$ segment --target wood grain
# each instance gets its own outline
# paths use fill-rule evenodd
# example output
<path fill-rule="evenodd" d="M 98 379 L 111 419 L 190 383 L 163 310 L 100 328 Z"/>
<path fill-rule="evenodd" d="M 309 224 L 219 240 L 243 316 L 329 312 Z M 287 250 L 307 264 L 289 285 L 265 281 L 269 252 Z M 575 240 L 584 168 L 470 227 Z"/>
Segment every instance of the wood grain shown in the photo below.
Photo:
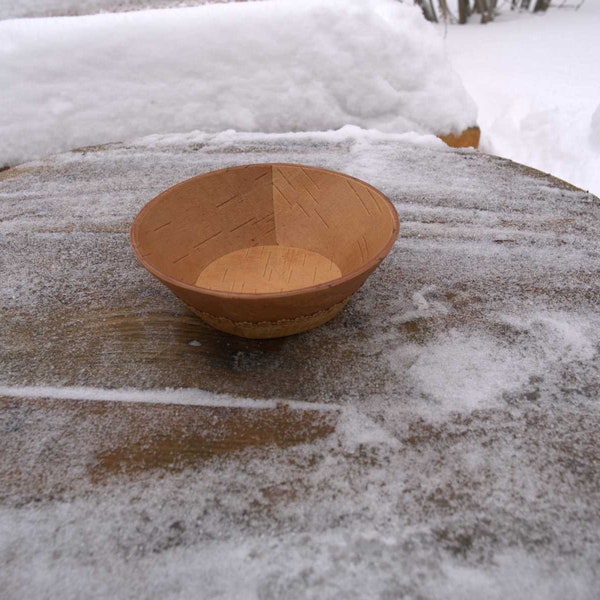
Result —
<path fill-rule="evenodd" d="M 0 397 L 0 423 L 5 425 L 0 447 L 5 453 L 20 448 L 12 462 L 0 461 L 1 497 L 18 492 L 24 495 L 62 493 L 80 484 L 82 478 L 96 484 L 116 475 L 133 476 L 141 471 L 156 469 L 179 471 L 218 456 L 251 448 L 283 447 L 310 442 L 330 434 L 334 429 L 337 416 L 336 411 L 292 410 L 284 405 L 271 409 L 240 408 L 150 404 L 121 402 L 14 398 Z M 30 440 L 29 444 L 22 444 L 22 440 Z"/>
<path fill-rule="evenodd" d="M 200 287 L 223 291 L 245 293 L 264 293 L 289 291 L 334 280 L 342 275 L 341 271 L 331 260 L 315 252 L 300 248 L 273 245 L 251 247 L 233 252 L 221 257 L 206 267 L 200 274 L 195 283 Z"/>

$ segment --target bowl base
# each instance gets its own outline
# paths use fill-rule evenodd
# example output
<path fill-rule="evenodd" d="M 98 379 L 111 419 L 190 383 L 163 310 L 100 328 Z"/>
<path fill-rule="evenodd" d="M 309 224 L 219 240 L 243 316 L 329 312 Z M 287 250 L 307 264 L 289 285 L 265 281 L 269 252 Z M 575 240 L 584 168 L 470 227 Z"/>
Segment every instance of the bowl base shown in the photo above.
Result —
<path fill-rule="evenodd" d="M 273 321 L 249 322 L 243 321 L 237 321 L 203 312 L 188 305 L 188 308 L 210 326 L 221 331 L 238 336 L 253 339 L 265 339 L 283 337 L 304 332 L 317 327 L 334 318 L 345 306 L 349 299 L 345 299 L 325 310 L 309 315 L 305 315 L 291 319 L 284 319 Z"/>
<path fill-rule="evenodd" d="M 278 245 L 263 245 L 250 247 L 232 252 L 218 258 L 202 270 L 195 283 L 196 286 L 213 290 L 240 293 L 269 293 L 289 291 L 324 283 L 342 277 L 341 270 L 332 260 L 318 253 L 302 248 Z"/>

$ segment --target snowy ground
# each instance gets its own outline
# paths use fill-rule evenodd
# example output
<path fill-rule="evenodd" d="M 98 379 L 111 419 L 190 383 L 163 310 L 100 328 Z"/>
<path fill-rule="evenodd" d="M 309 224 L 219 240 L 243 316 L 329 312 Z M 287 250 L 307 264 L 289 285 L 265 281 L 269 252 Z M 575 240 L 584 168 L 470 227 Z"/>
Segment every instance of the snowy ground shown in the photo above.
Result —
<path fill-rule="evenodd" d="M 495 22 L 482 27 L 475 18 L 466 26 L 447 26 L 446 46 L 452 62 L 478 106 L 478 121 L 482 130 L 481 149 L 540 169 L 600 195 L 600 36 L 600 1 L 588 0 L 579 10 L 552 8 L 542 15 L 514 13 L 505 9 Z"/>

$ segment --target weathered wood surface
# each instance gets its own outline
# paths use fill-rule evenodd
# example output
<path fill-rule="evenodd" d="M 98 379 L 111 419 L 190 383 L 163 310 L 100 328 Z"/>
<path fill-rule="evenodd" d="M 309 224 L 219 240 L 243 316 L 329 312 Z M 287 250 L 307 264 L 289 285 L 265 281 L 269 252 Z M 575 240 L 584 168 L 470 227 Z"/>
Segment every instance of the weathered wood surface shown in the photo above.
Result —
<path fill-rule="evenodd" d="M 471 152 L 414 146 L 389 138 L 327 140 L 318 136 L 198 136 L 186 140 L 157 138 L 134 145 L 87 149 L 0 173 L 0 313 L 0 477 L 1 588 L 12 597 L 82 597 L 193 597 L 200 588 L 209 596 L 250 597 L 432 597 L 477 594 L 481 597 L 522 597 L 523 589 L 542 589 L 542 597 L 593 598 L 599 586 L 600 501 L 599 376 L 600 206 L 596 198 L 548 176 L 507 161 Z M 189 176 L 228 165 L 268 161 L 305 163 L 343 171 L 376 185 L 395 202 L 401 217 L 401 238 L 390 256 L 335 320 L 311 333 L 277 340 L 243 340 L 207 328 L 135 262 L 127 240 L 130 223 L 143 204 L 163 189 Z M 152 391 L 168 389 L 202 390 L 202 405 L 156 403 Z M 224 549 L 233 567 L 227 572 L 210 554 Z M 61 575 L 84 570 L 89 583 Z M 79 544 L 92 531 L 86 551 Z M 39 568 L 46 578 L 30 577 Z"/>

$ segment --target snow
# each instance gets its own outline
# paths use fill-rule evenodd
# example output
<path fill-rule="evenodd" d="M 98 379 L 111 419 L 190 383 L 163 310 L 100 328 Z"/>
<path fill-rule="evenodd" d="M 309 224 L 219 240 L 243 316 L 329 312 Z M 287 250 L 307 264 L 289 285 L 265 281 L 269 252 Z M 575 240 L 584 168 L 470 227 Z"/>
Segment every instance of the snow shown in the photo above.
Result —
<path fill-rule="evenodd" d="M 595 110 L 591 120 L 591 125 L 590 140 L 593 146 L 596 150 L 600 151 L 600 103 L 597 109 Z"/>
<path fill-rule="evenodd" d="M 435 136 L 374 124 L 367 108 L 348 126 L 345 112 L 333 131 L 282 133 L 234 132 L 223 120 L 224 131 L 189 131 L 201 125 L 175 124 L 172 116 L 123 107 L 124 120 L 96 121 L 113 84 L 125 91 L 142 89 L 147 71 L 131 72 L 131 57 L 177 83 L 170 49 L 201 42 L 178 39 L 201 13 L 212 15 L 206 31 L 215 59 L 231 51 L 215 38 L 228 26 L 218 11 L 229 10 L 245 41 L 257 34 L 260 13 L 244 5 L 70 19 L 7 21 L 0 30 L 19 37 L 9 83 L 38 96 L 36 102 L 12 108 L 54 128 L 36 133 L 17 123 L 10 137 L 27 158 L 82 144 L 123 138 L 124 143 L 53 156 L 0 173 L 0 362 L 0 477 L 0 596 L 64 598 L 448 598 L 596 600 L 599 587 L 600 313 L 600 206 L 596 198 L 479 152 L 449 150 Z M 186 309 L 134 262 L 127 235 L 133 216 L 154 194 L 185 178 L 224 166 L 273 160 L 319 165 L 367 180 L 392 198 L 401 216 L 401 236 L 393 251 L 335 321 L 281 344 L 212 338 L 192 324 L 177 327 Z M 595 51 L 596 4 L 588 0 L 580 11 L 504 17 L 487 26 L 449 27 L 445 42 L 468 89 L 479 105 L 484 149 L 518 153 L 525 162 L 537 160 L 593 189 L 600 124 Z M 287 447 L 252 448 L 200 460 L 183 470 L 169 467 L 92 479 L 103 450 L 113 450 L 114 439 L 97 416 L 86 421 L 63 407 L 76 399 L 91 403 L 174 405 L 264 412 L 279 407 L 306 414 L 314 410 L 336 419 L 332 432 L 320 439 Z M 374 39 L 348 39 L 348 53 L 333 58 L 357 61 L 358 73 L 333 82 L 341 88 L 360 77 L 370 82 L 365 53 Z M 398 53 L 390 38 L 374 40 L 395 57 L 378 58 L 378 73 L 391 76 Z M 340 33 L 357 35 L 359 5 L 339 22 Z M 305 31 L 316 5 L 290 6 Z M 146 33 L 173 30 L 169 45 L 153 48 Z M 308 100 L 325 97 L 329 64 L 318 64 L 320 86 Z M 140 41 L 139 52 L 110 35 L 127 30 Z M 86 89 L 91 110 L 76 117 L 69 104 L 82 99 Z M 158 312 L 165 317 L 158 334 L 142 325 Z M 331 29 L 336 7 L 324 2 L 320 14 Z M 78 139 L 80 122 L 92 123 L 89 141 Z M 209 421 L 189 423 L 197 434 L 215 429 Z M 380 15 L 370 23 L 380 33 L 392 26 Z M 194 77 L 202 58 L 181 61 Z M 230 68 L 249 64 L 232 50 Z M 147 123 L 154 135 L 131 141 Z M 258 115 L 270 114 L 249 91 Z M 57 82 L 70 87 L 70 96 L 61 99 Z M 95 81 L 83 78 L 86 69 L 105 78 Z M 98 51 L 124 52 L 121 62 Z M 316 32 L 333 44 L 320 20 Z M 263 21 L 273 28 L 279 8 Z M 243 117 L 243 97 L 231 114 Z M 545 51 L 543 73 L 535 44 Z M 221 89 L 223 102 L 237 100 Z M 291 53 L 282 33 L 277 42 Z"/>
<path fill-rule="evenodd" d="M 421 18 L 419 9 L 390 0 L 334 0 L 330 2 L 281 0 L 265 2 L 232 3 L 186 8 L 49 19 L 19 19 L 0 21 L 0 87 L 4 90 L 0 107 L 0 162 L 11 165 L 75 147 L 127 140 L 137 135 L 198 130 L 213 132 L 229 129 L 269 132 L 337 129 L 346 125 L 397 133 L 458 133 L 476 123 L 476 109 L 446 58 L 443 45 L 432 26 Z"/>
<path fill-rule="evenodd" d="M 285 400 L 260 400 L 249 398 L 235 398 L 221 394 L 216 394 L 197 389 L 142 390 L 127 388 L 121 388 L 117 390 L 78 386 L 61 387 L 47 386 L 8 386 L 0 385 L 0 396 L 11 398 L 34 398 L 89 401 L 117 402 L 184 405 L 208 407 L 245 408 L 256 410 L 273 409 L 281 407 L 291 410 L 311 410 L 332 411 L 338 408 L 335 404 L 331 404 Z"/>
<path fill-rule="evenodd" d="M 481 150 L 517 161 L 547 172 L 600 196 L 600 68 L 600 44 L 597 39 L 600 28 L 600 2 L 589 0 L 578 10 L 551 8 L 544 14 L 513 13 L 501 4 L 502 12 L 493 23 L 481 26 L 475 18 L 466 26 L 448 26 L 445 31 L 446 48 L 453 64 L 478 107 L 478 122 L 482 131 Z"/>
<path fill-rule="evenodd" d="M 504 407 L 507 398 L 528 387 L 530 383 L 544 377 L 546 372 L 564 365 L 592 362 L 596 356 L 592 329 L 600 325 L 597 315 L 589 314 L 582 318 L 573 319 L 573 315 L 531 311 L 526 317 L 498 314 L 498 325 L 503 325 L 518 333 L 518 339 L 503 340 L 491 335 L 453 328 L 430 342 L 425 353 L 416 347 L 398 349 L 390 356 L 392 368 L 399 370 L 404 366 L 407 350 L 412 357 L 412 363 L 406 370 L 406 376 L 413 380 L 421 395 L 433 409 L 427 418 L 446 419 L 449 412 L 471 412 L 483 407 Z"/>
<path fill-rule="evenodd" d="M 0 19 L 86 15 L 110 12 L 119 12 L 144 9 L 154 9 L 180 7 L 200 5 L 215 2 L 229 2 L 237 0 L 3 0 L 0 4 Z"/>
<path fill-rule="evenodd" d="M 417 11 L 392 0 L 268 3 L 266 8 L 247 3 L 107 15 L 99 12 L 202 5 L 208 0 L 31 0 L 19 2 L 8 0 L 0 6 L 0 19 L 57 15 L 95 15 L 79 18 L 6 21 L 0 25 L 0 81 L 4 91 L 0 132 L 5 141 L 0 152 L 0 164 L 13 164 L 73 147 L 125 140 L 137 135 L 176 131 L 233 129 L 251 131 L 329 130 L 349 124 L 386 131 L 419 133 L 457 130 L 478 122 L 482 130 L 481 150 L 517 160 L 600 195 L 600 46 L 596 40 L 600 19 L 600 3 L 589 0 L 579 10 L 552 8 L 542 15 L 509 11 L 507 2 L 499 4 L 500 13 L 494 22 L 482 27 L 474 16 L 467 26 L 439 25 L 436 31 L 469 94 L 465 93 L 426 23 L 419 19 Z"/>
<path fill-rule="evenodd" d="M 596 198 L 479 152 L 447 150 L 439 140 L 370 132 L 351 127 L 331 133 L 259 134 L 226 132 L 156 135 L 130 143 L 58 155 L 4 172 L 0 177 L 1 308 L 2 400 L 0 450 L 3 484 L 0 497 L 0 587 L 7 598 L 34 597 L 63 598 L 366 598 L 371 597 L 595 599 L 600 582 L 597 567 L 600 525 L 598 491 L 600 318 L 598 312 L 600 237 L 600 207 Z M 210 336 L 184 316 L 185 308 L 134 262 L 127 235 L 132 218 L 147 200 L 179 180 L 226 165 L 270 161 L 311 163 L 365 179 L 390 196 L 401 216 L 401 236 L 393 251 L 336 320 L 309 333 L 277 344 Z M 91 478 L 104 452 L 114 450 L 113 430 L 95 416 L 63 407 L 76 396 L 88 402 L 147 400 L 156 408 L 169 401 L 262 412 L 282 402 L 307 414 L 308 403 L 335 420 L 329 435 L 287 447 L 250 448 L 197 461 L 183 470 L 169 467 Z M 216 428 L 209 419 L 187 423 L 200 436 Z M 161 313 L 161 331 L 144 329 L 144 318 Z M 166 424 L 157 416 L 156 431 L 166 435 Z"/>

